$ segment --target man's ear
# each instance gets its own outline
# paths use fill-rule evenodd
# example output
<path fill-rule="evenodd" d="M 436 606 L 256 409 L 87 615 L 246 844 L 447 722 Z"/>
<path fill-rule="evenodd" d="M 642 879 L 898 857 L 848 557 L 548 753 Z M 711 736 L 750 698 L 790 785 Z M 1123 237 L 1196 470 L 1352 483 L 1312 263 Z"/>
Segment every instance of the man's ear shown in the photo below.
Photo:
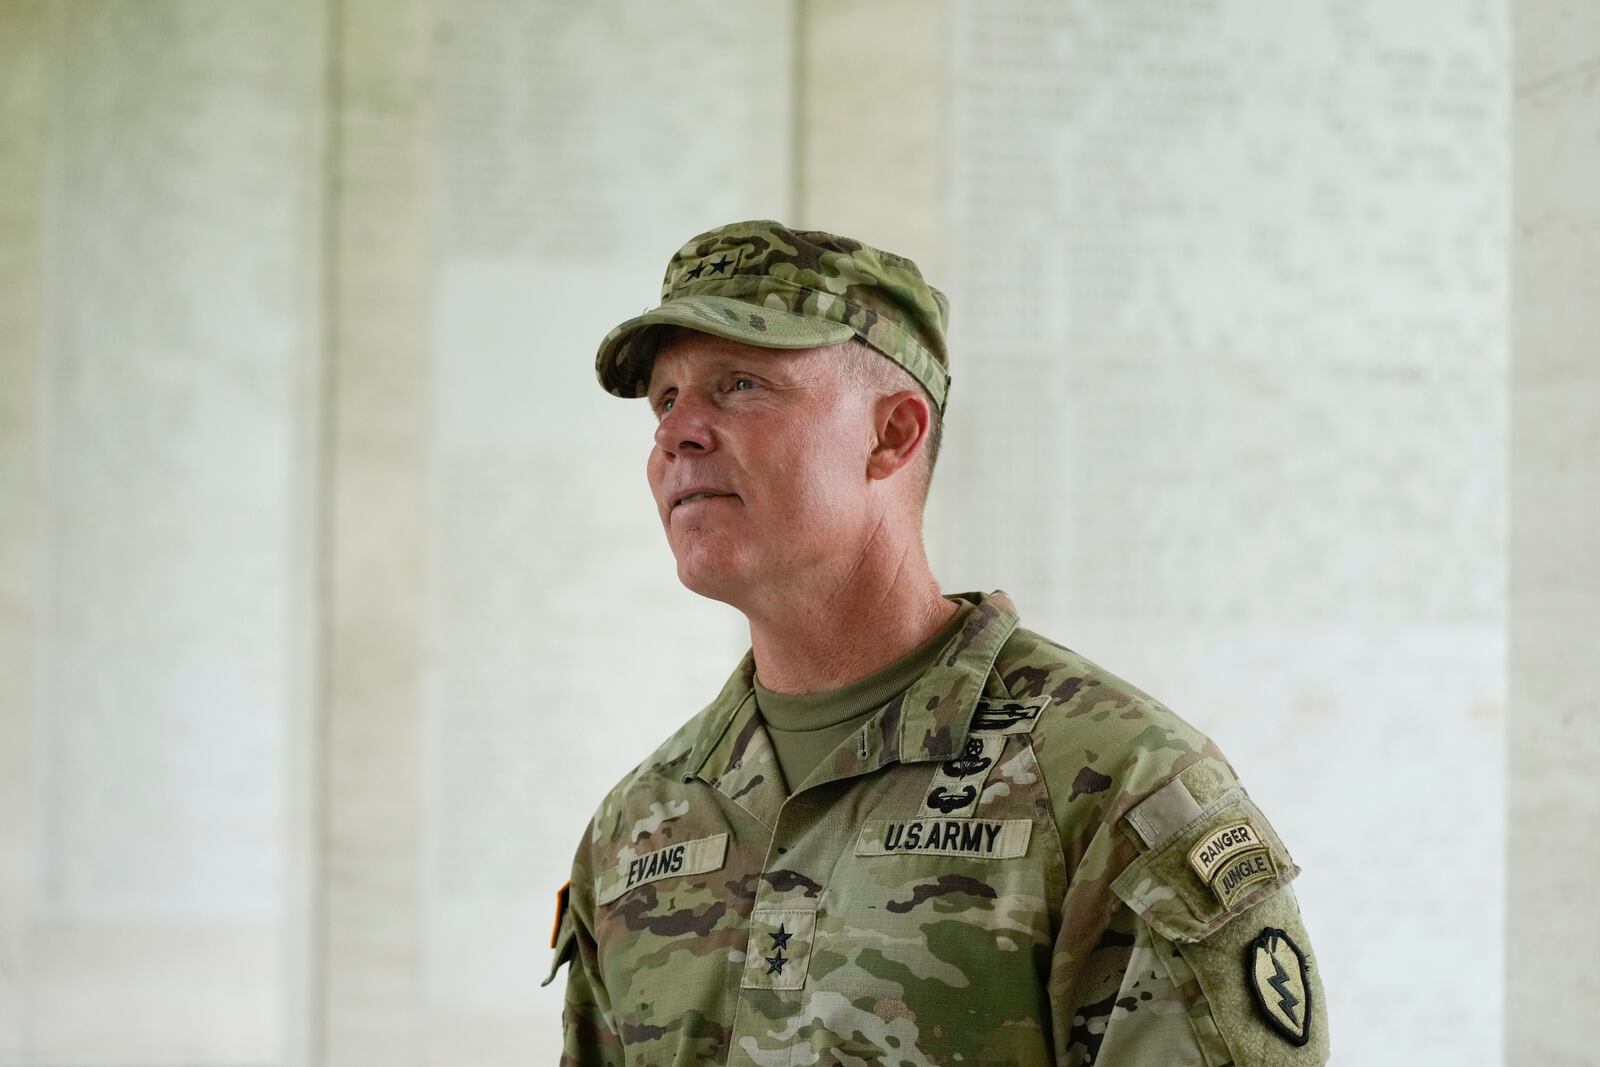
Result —
<path fill-rule="evenodd" d="M 925 443 L 930 424 L 930 412 L 926 398 L 920 390 L 902 390 L 878 399 L 874 406 L 874 445 L 868 459 L 868 477 L 878 479 L 887 478 L 910 462 Z"/>

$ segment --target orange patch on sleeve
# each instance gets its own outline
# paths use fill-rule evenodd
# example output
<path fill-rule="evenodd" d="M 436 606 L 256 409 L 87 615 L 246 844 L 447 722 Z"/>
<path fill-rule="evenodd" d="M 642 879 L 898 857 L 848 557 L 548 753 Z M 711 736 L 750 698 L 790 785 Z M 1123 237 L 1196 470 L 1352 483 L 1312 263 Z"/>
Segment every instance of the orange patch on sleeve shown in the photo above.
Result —
<path fill-rule="evenodd" d="M 557 890 L 557 897 L 555 919 L 552 931 L 550 945 L 552 949 L 556 947 L 557 937 L 562 919 L 568 906 L 571 883 L 570 879 Z"/>

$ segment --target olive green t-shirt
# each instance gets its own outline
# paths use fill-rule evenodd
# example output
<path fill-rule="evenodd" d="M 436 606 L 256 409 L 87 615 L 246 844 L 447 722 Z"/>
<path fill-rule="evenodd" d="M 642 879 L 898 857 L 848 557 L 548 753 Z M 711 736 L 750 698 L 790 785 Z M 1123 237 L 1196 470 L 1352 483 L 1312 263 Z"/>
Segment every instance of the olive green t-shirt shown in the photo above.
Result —
<path fill-rule="evenodd" d="M 972 602 L 946 597 L 961 606 L 941 630 L 905 656 L 856 681 L 834 689 L 804 694 L 786 694 L 767 690 L 757 675 L 753 680 L 756 703 L 774 747 L 776 758 L 791 793 L 827 755 L 858 729 L 869 716 L 904 690 L 933 664 L 946 644 L 955 637 L 974 606 Z"/>

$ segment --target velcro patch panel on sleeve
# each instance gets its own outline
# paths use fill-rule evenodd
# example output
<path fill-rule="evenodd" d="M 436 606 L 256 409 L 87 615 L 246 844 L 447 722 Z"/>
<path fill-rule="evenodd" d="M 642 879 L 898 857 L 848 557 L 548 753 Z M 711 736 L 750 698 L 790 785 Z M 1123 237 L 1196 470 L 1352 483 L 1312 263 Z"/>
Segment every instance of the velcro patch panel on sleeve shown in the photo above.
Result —
<path fill-rule="evenodd" d="M 1161 935 L 1176 943 L 1205 940 L 1228 923 L 1231 918 L 1295 879 L 1300 871 L 1267 819 L 1239 785 L 1233 785 L 1201 805 L 1201 816 L 1159 845 L 1138 855 L 1112 880 L 1112 890 Z"/>
<path fill-rule="evenodd" d="M 611 902 L 629 889 L 661 879 L 709 872 L 721 868 L 725 862 L 728 834 L 724 832 L 707 837 L 673 844 L 642 855 L 618 860 L 614 868 L 602 872 L 596 879 L 596 902 L 603 905 Z"/>
<path fill-rule="evenodd" d="M 986 859 L 1006 859 L 1025 856 L 1033 822 L 1027 819 L 987 820 L 964 818 L 915 818 L 911 819 L 870 819 L 863 824 L 855 850 L 856 856 L 883 856 L 907 854 L 958 856 Z"/>
<path fill-rule="evenodd" d="M 1202 807 L 1181 777 L 1174 777 L 1171 781 L 1147 797 L 1128 812 L 1126 818 L 1149 849 L 1158 847 L 1202 815 Z"/>

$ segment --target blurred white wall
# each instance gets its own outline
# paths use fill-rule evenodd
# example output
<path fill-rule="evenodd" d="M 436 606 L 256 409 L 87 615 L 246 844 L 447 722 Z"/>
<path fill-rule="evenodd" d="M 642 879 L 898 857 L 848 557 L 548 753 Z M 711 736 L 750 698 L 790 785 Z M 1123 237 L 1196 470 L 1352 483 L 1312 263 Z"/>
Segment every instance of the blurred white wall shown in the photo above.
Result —
<path fill-rule="evenodd" d="M 1326 976 L 1336 1063 L 1479 1064 L 1545 1041 L 1546 1063 L 1596 1063 L 1577 1026 L 1544 1020 L 1545 973 L 1524 945 L 1597 856 L 1573 851 L 1557 876 L 1506 881 L 1507 810 L 1520 867 L 1541 863 L 1596 813 L 1587 771 L 1600 738 L 1568 635 L 1595 631 L 1599 368 L 1592 300 L 1600 161 L 1592 136 L 1600 25 L 1553 2 L 1516 6 L 1517 64 L 1506 2 L 1092 3 L 791 0 L 770 4 L 381 0 L 203 3 L 198 0 L 10 0 L 0 14 L 0 1064 L 520 1064 L 557 1058 L 561 983 L 542 989 L 552 905 L 585 819 L 606 788 L 714 693 L 748 643 L 741 617 L 680 588 L 644 482 L 649 412 L 598 389 L 592 352 L 610 325 L 655 303 L 667 256 L 690 235 L 735 218 L 766 217 L 842 232 L 913 257 L 952 300 L 952 403 L 927 522 L 933 564 L 947 591 L 1006 588 L 1028 624 L 1145 688 L 1217 739 L 1306 870 L 1296 886 Z M 1537 729 L 1506 731 L 1508 675 Z M 1593 1003 L 1593 966 L 1563 1004 Z"/>
<path fill-rule="evenodd" d="M 1515 7 L 1515 199 L 1511 472 L 1509 793 L 1506 1038 L 1512 1064 L 1569 1067 L 1600 1063 L 1592 1025 L 1600 995 L 1600 928 L 1570 917 L 1585 913 L 1600 877 L 1600 662 L 1595 653 L 1600 626 L 1600 191 L 1600 5 L 1524 0 Z"/>
<path fill-rule="evenodd" d="M 323 12 L 311 3 L 4 3 L 0 15 L 0 503 L 0 1062 L 27 1064 L 251 1063 L 277 1056 L 306 989 L 291 961 L 312 927 L 299 890 L 314 855 L 298 746 L 310 739 L 319 569 L 314 503 L 322 466 L 307 444 L 320 418 L 322 229 Z"/>

